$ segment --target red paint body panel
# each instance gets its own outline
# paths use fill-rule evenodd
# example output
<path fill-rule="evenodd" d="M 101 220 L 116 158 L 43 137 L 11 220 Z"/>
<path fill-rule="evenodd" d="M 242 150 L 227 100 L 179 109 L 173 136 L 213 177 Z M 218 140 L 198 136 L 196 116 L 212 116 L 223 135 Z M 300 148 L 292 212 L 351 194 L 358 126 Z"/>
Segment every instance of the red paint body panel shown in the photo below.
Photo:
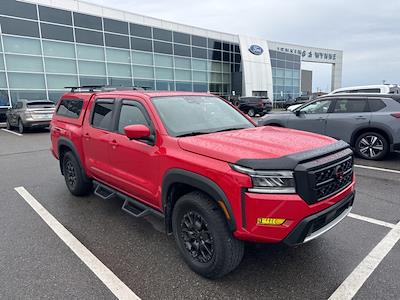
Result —
<path fill-rule="evenodd" d="M 206 95 L 202 93 L 122 91 L 115 92 L 89 93 L 74 93 L 66 94 L 61 98 L 81 98 L 84 102 L 82 113 L 77 120 L 54 115 L 51 126 L 52 153 L 59 159 L 58 144 L 60 138 L 66 139 L 73 144 L 88 177 L 104 183 L 162 212 L 162 187 L 164 175 L 171 169 L 181 169 L 201 175 L 213 181 L 225 194 L 230 203 L 236 226 L 235 237 L 244 240 L 260 242 L 278 242 L 284 239 L 302 219 L 325 209 L 346 197 L 354 188 L 354 182 L 343 191 L 325 200 L 313 205 L 309 205 L 297 195 L 254 194 L 246 192 L 244 196 L 245 207 L 242 207 L 242 191 L 252 186 L 250 177 L 232 170 L 227 162 L 232 163 L 241 159 L 276 158 L 325 146 L 335 142 L 333 138 L 295 130 L 272 127 L 263 127 L 209 134 L 191 137 L 176 138 L 168 135 L 151 101 L 151 97 L 157 97 L 179 95 Z M 141 103 L 147 110 L 156 131 L 156 145 L 150 145 L 137 141 L 128 139 L 125 135 L 94 128 L 90 125 L 90 114 L 96 98 L 133 99 Z M 257 217 L 269 217 L 284 218 L 288 220 L 282 226 L 261 226 L 256 224 Z M 242 223 L 243 215 L 246 223 L 245 229 Z"/>

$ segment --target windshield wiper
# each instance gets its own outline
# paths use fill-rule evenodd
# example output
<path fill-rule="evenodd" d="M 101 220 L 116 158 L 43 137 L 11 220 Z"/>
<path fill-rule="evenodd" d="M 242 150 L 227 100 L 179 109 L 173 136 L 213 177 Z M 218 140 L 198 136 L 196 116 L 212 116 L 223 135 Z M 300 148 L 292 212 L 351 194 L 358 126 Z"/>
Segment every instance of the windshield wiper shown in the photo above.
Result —
<path fill-rule="evenodd" d="M 229 131 L 238 130 L 250 128 L 251 127 L 232 127 L 234 128 L 220 129 L 222 130 L 213 131 L 212 133 L 220 132 Z"/>
<path fill-rule="evenodd" d="M 187 133 L 179 135 L 175 136 L 177 137 L 184 137 L 193 136 L 205 134 L 209 134 L 211 132 L 201 131 L 194 131 L 192 132 Z"/>

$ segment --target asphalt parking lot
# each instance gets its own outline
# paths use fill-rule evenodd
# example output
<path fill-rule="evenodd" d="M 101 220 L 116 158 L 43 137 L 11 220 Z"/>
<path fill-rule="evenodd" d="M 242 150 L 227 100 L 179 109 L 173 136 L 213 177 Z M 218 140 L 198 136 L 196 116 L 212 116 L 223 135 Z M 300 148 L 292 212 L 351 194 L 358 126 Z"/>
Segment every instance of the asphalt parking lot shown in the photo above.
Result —
<path fill-rule="evenodd" d="M 235 272 L 219 280 L 209 281 L 191 272 L 180 258 L 172 238 L 163 233 L 163 224 L 155 218 L 135 219 L 120 211 L 122 203 L 118 200 L 103 200 L 95 196 L 77 198 L 70 195 L 60 174 L 58 164 L 49 151 L 50 144 L 48 132 L 31 132 L 20 136 L 0 129 L 0 299 L 68 299 L 72 298 L 89 299 L 111 299 L 116 297 L 104 281 L 53 231 L 39 215 L 43 210 L 35 211 L 14 188 L 22 187 L 32 196 L 115 276 L 113 284 L 123 283 L 129 291 L 144 299 L 329 299 L 346 299 L 354 291 L 354 299 L 400 299 L 400 154 L 391 155 L 387 160 L 380 162 L 356 161 L 357 194 L 352 214 L 321 238 L 296 248 L 290 248 L 280 245 L 247 245 L 244 260 Z"/>

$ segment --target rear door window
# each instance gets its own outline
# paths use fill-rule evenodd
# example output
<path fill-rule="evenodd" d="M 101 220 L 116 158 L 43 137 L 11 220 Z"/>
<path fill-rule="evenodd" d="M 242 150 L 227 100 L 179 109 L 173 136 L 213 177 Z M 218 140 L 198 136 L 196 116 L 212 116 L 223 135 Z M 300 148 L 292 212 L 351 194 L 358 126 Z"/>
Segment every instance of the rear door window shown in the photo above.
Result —
<path fill-rule="evenodd" d="M 381 110 L 385 108 L 386 106 L 386 104 L 380 99 L 370 99 L 368 100 L 369 104 L 369 107 L 371 112 L 376 112 Z"/>
<path fill-rule="evenodd" d="M 353 113 L 366 112 L 367 110 L 367 100 L 365 99 L 338 99 L 333 110 L 333 113 Z"/>
<path fill-rule="evenodd" d="M 94 127 L 110 131 L 112 131 L 114 126 L 113 127 L 114 107 L 114 100 L 112 99 L 102 99 L 96 101 L 95 104 L 93 111 L 91 123 L 93 127 Z"/>
<path fill-rule="evenodd" d="M 65 117 L 78 119 L 82 110 L 83 105 L 83 101 L 80 99 L 62 99 L 58 108 L 56 114 Z"/>

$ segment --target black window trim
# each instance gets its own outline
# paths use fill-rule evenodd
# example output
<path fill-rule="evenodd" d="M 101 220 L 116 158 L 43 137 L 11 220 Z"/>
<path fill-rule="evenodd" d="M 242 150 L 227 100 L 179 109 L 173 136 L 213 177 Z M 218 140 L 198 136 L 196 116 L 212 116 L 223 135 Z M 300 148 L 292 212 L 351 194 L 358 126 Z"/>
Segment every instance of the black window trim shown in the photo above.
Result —
<path fill-rule="evenodd" d="M 59 103 L 55 112 L 56 115 L 59 116 L 66 118 L 75 119 L 79 119 L 81 116 L 83 109 L 84 104 L 84 100 L 80 98 L 76 98 L 70 97 L 68 98 L 62 98 Z M 63 101 L 64 101 L 67 100 L 80 101 L 82 103 L 82 107 L 80 111 L 78 116 L 77 117 L 73 117 L 62 115 L 64 114 L 59 114 L 58 112 Z"/>
<path fill-rule="evenodd" d="M 105 131 L 108 132 L 115 132 L 116 114 L 116 99 L 114 98 L 96 98 L 94 102 L 93 103 L 90 114 L 90 120 L 89 124 L 92 128 Z M 95 108 L 97 103 L 113 104 L 112 118 L 111 123 L 111 128 L 107 129 L 101 128 L 93 125 L 93 121 Z"/>
<path fill-rule="evenodd" d="M 149 129 L 151 134 L 150 139 L 139 139 L 135 141 L 137 141 L 151 146 L 155 146 L 157 137 L 155 128 L 147 109 L 145 107 L 138 99 L 126 98 L 119 98 L 116 105 L 115 121 L 114 125 L 115 129 L 115 133 L 119 134 L 120 135 L 125 136 L 125 134 L 118 131 L 120 116 L 123 104 L 124 105 L 133 106 L 138 108 L 141 111 L 145 118 L 148 124 Z"/>

